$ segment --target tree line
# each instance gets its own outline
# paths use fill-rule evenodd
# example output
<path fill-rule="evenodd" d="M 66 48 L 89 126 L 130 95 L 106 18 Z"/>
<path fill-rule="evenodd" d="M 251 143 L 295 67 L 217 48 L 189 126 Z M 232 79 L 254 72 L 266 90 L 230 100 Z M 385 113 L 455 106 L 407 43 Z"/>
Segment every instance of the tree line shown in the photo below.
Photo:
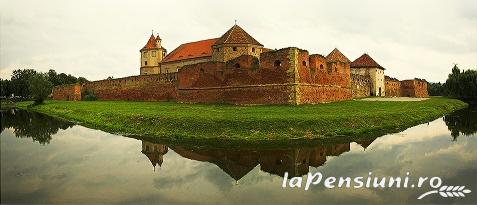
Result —
<path fill-rule="evenodd" d="M 428 83 L 428 91 L 429 95 L 434 96 L 446 96 L 459 99 L 468 102 L 477 102 L 477 70 L 460 70 L 455 64 L 445 83 L 441 84 L 440 82 L 436 83 Z"/>
<path fill-rule="evenodd" d="M 62 73 L 58 74 L 55 70 L 51 69 L 47 72 L 38 72 L 32 69 L 18 69 L 13 71 L 10 79 L 1 79 L 1 98 L 13 98 L 21 100 L 32 99 L 37 103 L 41 103 L 51 92 L 53 86 L 76 83 L 83 83 L 89 81 L 83 77 L 76 77 L 69 74 Z"/>

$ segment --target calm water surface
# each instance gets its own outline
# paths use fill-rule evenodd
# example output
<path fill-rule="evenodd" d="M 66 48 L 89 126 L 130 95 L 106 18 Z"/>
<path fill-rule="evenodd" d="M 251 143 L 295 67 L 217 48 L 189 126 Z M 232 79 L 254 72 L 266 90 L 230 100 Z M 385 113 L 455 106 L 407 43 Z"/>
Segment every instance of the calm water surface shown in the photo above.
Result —
<path fill-rule="evenodd" d="M 44 115 L 16 110 L 3 111 L 1 129 L 1 203 L 96 203 L 119 203 L 140 204 L 144 203 L 167 204 L 275 204 L 412 203 L 477 203 L 477 109 L 470 108 L 398 133 L 356 142 L 300 147 L 241 149 L 198 148 L 154 143 L 116 135 L 57 120 Z M 327 189 L 320 185 L 313 187 L 308 191 L 301 189 L 282 188 L 283 173 L 287 172 L 294 176 L 306 175 L 309 171 L 322 173 L 326 176 L 367 176 L 370 171 L 379 176 L 404 176 L 407 171 L 412 176 L 439 176 L 445 185 L 464 185 L 473 191 L 464 198 L 444 198 L 435 194 L 417 201 L 419 195 L 432 189 L 428 186 L 418 189 L 351 189 L 343 188 Z"/>

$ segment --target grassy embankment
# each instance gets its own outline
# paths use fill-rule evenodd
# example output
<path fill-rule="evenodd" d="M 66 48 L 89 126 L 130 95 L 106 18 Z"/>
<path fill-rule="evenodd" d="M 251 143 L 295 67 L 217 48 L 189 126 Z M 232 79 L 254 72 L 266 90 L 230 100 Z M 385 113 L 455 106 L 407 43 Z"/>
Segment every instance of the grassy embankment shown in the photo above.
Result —
<path fill-rule="evenodd" d="M 334 140 L 345 139 L 349 140 L 373 137 L 391 132 L 397 132 L 406 128 L 435 119 L 445 114 L 458 109 L 464 108 L 466 104 L 458 100 L 443 98 L 439 97 L 417 102 L 375 102 L 354 100 L 324 104 L 294 106 L 284 105 L 243 106 L 208 104 L 186 104 L 167 102 L 135 102 L 113 101 L 82 101 L 78 102 L 64 101 L 48 101 L 42 105 L 28 107 L 29 102 L 17 103 L 18 108 L 31 110 L 72 121 L 88 127 L 125 135 L 140 135 L 155 139 L 170 141 L 224 140 L 231 141 L 251 142 L 256 141 L 280 141 L 292 139 L 317 139 Z"/>

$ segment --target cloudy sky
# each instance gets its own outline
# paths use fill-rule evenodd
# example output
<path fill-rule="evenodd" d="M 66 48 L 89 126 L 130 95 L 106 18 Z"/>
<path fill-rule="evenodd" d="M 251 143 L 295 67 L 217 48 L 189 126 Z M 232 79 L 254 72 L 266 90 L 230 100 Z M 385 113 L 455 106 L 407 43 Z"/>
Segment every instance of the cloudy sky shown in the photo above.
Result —
<path fill-rule="evenodd" d="M 444 81 L 454 62 L 462 68 L 477 69 L 477 0 L 459 1 L 339 1 L 258 1 L 254 0 L 226 1 L 119 1 L 115 0 L 95 1 L 90 0 L 74 1 L 60 0 L 54 1 L 18 0 L 12 1 L 0 0 L 0 78 L 9 78 L 13 69 L 24 68 L 31 68 L 43 71 L 50 69 L 96 80 L 103 79 L 109 76 L 120 77 L 139 74 L 139 50 L 147 41 L 152 29 L 162 37 L 164 46 L 169 52 L 182 43 L 210 38 L 219 37 L 238 20 L 238 24 L 268 48 L 299 47 L 313 53 L 327 54 L 336 46 L 352 61 L 365 52 L 369 54 L 379 63 L 386 68 L 386 74 L 401 79 L 417 77 L 424 78 L 430 81 Z"/>

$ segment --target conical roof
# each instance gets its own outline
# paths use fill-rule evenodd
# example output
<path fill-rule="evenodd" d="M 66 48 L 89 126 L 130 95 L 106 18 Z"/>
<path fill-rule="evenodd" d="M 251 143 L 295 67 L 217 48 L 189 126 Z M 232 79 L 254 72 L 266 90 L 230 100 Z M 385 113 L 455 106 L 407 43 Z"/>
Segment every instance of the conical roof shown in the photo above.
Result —
<path fill-rule="evenodd" d="M 255 45 L 264 46 L 256 40 L 243 29 L 239 26 L 235 25 L 230 29 L 217 40 L 214 45 L 229 44 L 251 44 Z"/>
<path fill-rule="evenodd" d="M 156 39 L 152 33 L 147 43 L 146 44 L 141 50 L 145 49 L 149 49 L 157 47 L 156 46 Z"/>
<path fill-rule="evenodd" d="M 365 53 L 350 64 L 350 67 L 355 68 L 380 68 L 384 70 L 384 68 L 380 65 L 372 58 L 367 54 Z"/>
<path fill-rule="evenodd" d="M 336 48 L 326 56 L 327 61 L 331 61 L 333 62 L 338 61 L 348 63 L 350 62 L 350 60 Z"/>

